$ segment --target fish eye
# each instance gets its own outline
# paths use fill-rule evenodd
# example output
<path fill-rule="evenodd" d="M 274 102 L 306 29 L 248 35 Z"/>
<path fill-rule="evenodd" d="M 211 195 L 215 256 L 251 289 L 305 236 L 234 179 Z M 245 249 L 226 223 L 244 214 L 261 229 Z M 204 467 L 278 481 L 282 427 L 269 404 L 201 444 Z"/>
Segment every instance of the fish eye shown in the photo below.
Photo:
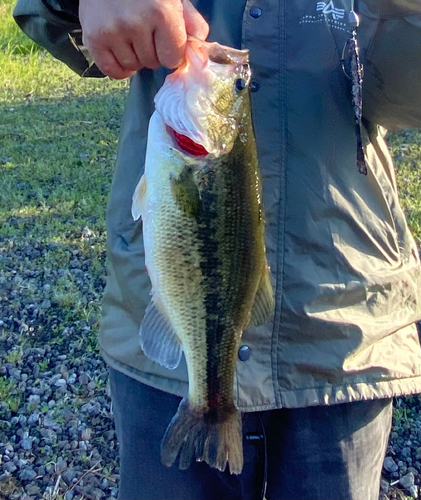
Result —
<path fill-rule="evenodd" d="M 246 81 L 242 78 L 238 78 L 235 82 L 235 88 L 237 92 L 240 92 L 244 90 L 247 86 L 247 85 Z"/>

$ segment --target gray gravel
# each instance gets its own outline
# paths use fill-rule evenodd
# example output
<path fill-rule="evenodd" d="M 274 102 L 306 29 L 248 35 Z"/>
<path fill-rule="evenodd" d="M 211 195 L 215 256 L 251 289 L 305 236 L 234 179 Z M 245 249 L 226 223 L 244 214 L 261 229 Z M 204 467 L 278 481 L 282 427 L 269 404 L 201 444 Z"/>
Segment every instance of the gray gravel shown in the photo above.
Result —
<path fill-rule="evenodd" d="M 88 500 L 116 498 L 118 483 L 117 445 L 110 408 L 107 369 L 99 354 L 96 343 L 100 302 L 105 280 L 103 275 L 95 275 L 91 270 L 92 259 L 104 261 L 103 253 L 93 252 L 90 241 L 85 250 L 65 248 L 59 245 L 15 244 L 12 249 L 2 249 L 0 240 L 0 500 Z M 71 270 L 59 267 L 43 268 L 36 259 L 52 259 L 58 251 L 58 262 L 68 251 L 71 255 Z M 72 283 L 71 294 L 66 295 L 67 280 Z M 103 266 L 96 266 L 104 273 Z"/>
<path fill-rule="evenodd" d="M 17 383 L 13 387 L 18 390 L 22 399 L 16 412 L 5 402 L 0 403 L 0 491 L 11 491 L 3 498 L 22 499 L 60 498 L 59 493 L 71 500 L 115 498 L 117 493 L 118 474 L 117 461 L 117 446 L 110 409 L 110 400 L 107 391 L 107 370 L 97 353 L 80 353 L 70 346 L 68 359 L 59 359 L 58 351 L 47 344 L 40 348 L 28 348 L 23 350 L 21 361 L 13 363 L 3 363 L 0 372 L 7 379 L 15 379 Z M 45 371 L 39 367 L 43 359 L 49 359 L 48 367 Z"/>
<path fill-rule="evenodd" d="M 404 498 L 402 494 L 407 498 L 419 498 L 421 482 L 421 397 L 417 395 L 409 397 L 396 399 L 394 404 L 395 408 L 393 420 L 393 424 L 383 468 L 382 492 L 388 495 L 388 498 Z"/>

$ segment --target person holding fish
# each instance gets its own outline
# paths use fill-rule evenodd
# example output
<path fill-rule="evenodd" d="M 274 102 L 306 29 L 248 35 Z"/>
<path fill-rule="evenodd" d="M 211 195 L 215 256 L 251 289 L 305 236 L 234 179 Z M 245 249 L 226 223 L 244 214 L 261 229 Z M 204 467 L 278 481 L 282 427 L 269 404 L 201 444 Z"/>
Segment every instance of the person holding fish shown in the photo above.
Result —
<path fill-rule="evenodd" d="M 378 500 L 381 469 L 391 427 L 392 397 L 421 392 L 421 351 L 415 323 L 421 319 L 421 270 L 418 252 L 399 203 L 393 165 L 385 141 L 386 131 L 421 126 L 421 4 L 412 0 L 333 0 L 325 3 L 314 0 L 196 0 L 84 0 L 43 1 L 50 8 L 36 28 L 16 7 L 15 17 L 25 31 L 84 76 L 132 77 L 121 133 L 116 169 L 108 209 L 108 279 L 104 297 L 100 344 L 109 368 L 121 463 L 120 499 L 215 499 Z M 53 40 L 45 26 L 54 26 L 68 36 Z"/>

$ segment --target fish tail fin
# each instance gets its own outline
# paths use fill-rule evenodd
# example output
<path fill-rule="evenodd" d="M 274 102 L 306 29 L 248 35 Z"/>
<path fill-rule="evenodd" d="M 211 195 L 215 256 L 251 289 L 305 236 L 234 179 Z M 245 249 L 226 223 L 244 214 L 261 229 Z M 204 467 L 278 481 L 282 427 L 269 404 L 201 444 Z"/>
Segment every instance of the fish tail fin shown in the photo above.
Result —
<path fill-rule="evenodd" d="M 163 464 L 169 467 L 175 462 L 180 452 L 179 469 L 187 469 L 193 461 L 204 461 L 214 468 L 224 471 L 228 462 L 230 474 L 240 474 L 243 467 L 243 452 L 241 414 L 235 408 L 222 422 L 210 413 L 201 412 L 190 406 L 187 399 L 183 399 L 176 413 L 168 427 L 161 443 L 161 457 Z"/>

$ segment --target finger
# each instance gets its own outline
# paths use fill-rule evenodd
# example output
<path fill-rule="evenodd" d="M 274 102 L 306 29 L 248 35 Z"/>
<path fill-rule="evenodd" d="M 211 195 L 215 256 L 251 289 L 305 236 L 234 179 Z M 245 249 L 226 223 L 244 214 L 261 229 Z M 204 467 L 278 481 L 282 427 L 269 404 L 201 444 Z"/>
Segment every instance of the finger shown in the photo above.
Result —
<path fill-rule="evenodd" d="M 131 72 L 139 70 L 142 66 L 132 45 L 132 44 L 123 40 L 121 43 L 117 43 L 113 44 L 112 48 L 112 52 L 119 65 L 125 70 Z"/>
<path fill-rule="evenodd" d="M 124 68 L 120 65 L 117 59 L 111 50 L 108 50 L 95 53 L 95 51 L 91 52 L 91 54 L 95 62 L 98 67 L 103 73 L 111 78 L 118 79 L 123 79 L 132 76 L 135 72 Z"/>
<path fill-rule="evenodd" d="M 158 59 L 155 48 L 155 44 L 154 40 L 153 33 L 150 33 L 142 38 L 138 35 L 133 43 L 133 49 L 136 54 L 138 59 L 141 63 L 143 67 L 154 69 L 158 68 L 161 65 Z"/>
<path fill-rule="evenodd" d="M 157 24 L 154 35 L 155 47 L 157 57 L 161 65 L 171 69 L 180 66 L 184 59 L 185 47 L 187 38 L 183 16 L 181 2 L 178 11 L 174 12 L 174 8 L 161 12 L 162 17 L 161 22 Z"/>
<path fill-rule="evenodd" d="M 206 39 L 209 33 L 209 26 L 205 20 L 199 12 L 195 8 L 189 0 L 182 0 L 183 8 L 183 13 L 185 24 L 187 34 L 194 36 L 202 40 Z"/>

